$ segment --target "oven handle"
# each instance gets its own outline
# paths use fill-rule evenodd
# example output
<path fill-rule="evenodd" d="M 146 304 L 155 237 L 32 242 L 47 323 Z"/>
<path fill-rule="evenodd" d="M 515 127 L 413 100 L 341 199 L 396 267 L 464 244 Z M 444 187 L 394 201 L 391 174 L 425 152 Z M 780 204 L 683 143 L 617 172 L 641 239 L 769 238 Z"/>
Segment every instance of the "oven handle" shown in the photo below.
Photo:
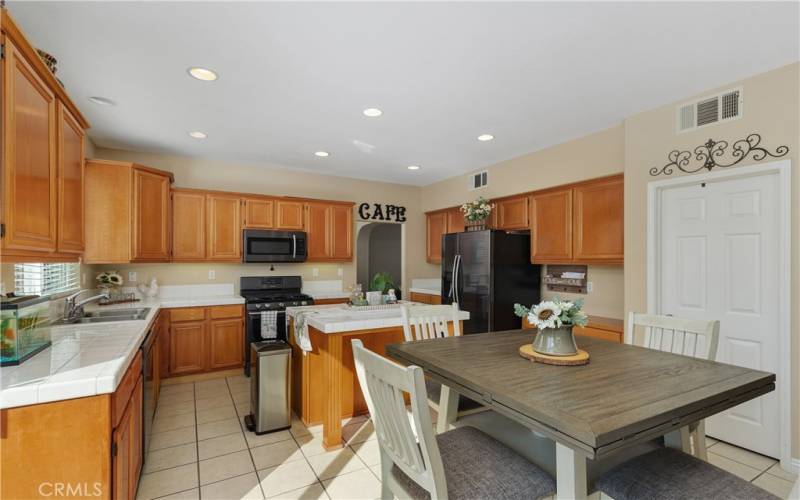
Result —
<path fill-rule="evenodd" d="M 297 243 L 295 234 L 292 235 L 293 243 L 293 259 L 296 259 Z"/>

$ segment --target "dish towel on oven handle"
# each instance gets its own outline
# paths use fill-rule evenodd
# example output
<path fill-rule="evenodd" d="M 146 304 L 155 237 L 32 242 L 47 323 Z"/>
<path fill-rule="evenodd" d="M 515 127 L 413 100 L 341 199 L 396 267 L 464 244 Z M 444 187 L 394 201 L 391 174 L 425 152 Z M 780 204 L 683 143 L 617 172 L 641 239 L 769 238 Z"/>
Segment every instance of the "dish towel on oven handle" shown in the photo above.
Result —
<path fill-rule="evenodd" d="M 309 352 L 312 351 L 312 346 L 310 340 L 306 319 L 306 315 L 310 312 L 297 312 L 294 317 L 294 329 L 293 327 L 295 341 L 302 351 L 304 356 Z M 287 330 L 288 328 L 289 316 L 287 313 Z"/>
<path fill-rule="evenodd" d="M 277 338 L 277 317 L 278 311 L 262 311 L 260 315 L 261 330 L 261 335 L 262 339 L 273 340 Z"/>

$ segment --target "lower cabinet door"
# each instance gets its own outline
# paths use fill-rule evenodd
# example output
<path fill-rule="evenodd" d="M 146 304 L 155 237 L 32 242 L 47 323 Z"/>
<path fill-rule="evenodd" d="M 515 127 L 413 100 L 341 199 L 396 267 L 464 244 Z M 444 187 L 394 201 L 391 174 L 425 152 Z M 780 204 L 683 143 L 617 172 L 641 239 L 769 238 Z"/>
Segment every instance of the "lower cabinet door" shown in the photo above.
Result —
<path fill-rule="evenodd" d="M 205 351 L 206 321 L 195 321 L 194 322 L 176 323 L 172 324 L 170 330 L 170 356 L 169 373 L 173 376 L 199 372 L 205 370 Z"/>
<path fill-rule="evenodd" d="M 243 347 L 244 343 L 243 334 L 243 326 L 241 318 L 214 320 L 210 321 L 209 342 L 209 369 L 233 368 L 242 366 L 243 360 Z"/>
<path fill-rule="evenodd" d="M 138 487 L 138 480 L 142 471 L 143 459 L 143 380 L 140 375 L 137 385 L 132 394 L 130 403 L 131 419 L 131 466 L 131 473 L 130 498 L 136 498 L 136 491 Z"/>
<path fill-rule="evenodd" d="M 120 500 L 134 499 L 131 495 L 132 485 L 135 482 L 132 476 L 133 465 L 132 463 L 131 448 L 133 440 L 133 425 L 131 405 L 129 404 L 122 417 L 119 424 L 113 432 L 114 453 L 112 458 L 113 462 L 113 498 Z"/>

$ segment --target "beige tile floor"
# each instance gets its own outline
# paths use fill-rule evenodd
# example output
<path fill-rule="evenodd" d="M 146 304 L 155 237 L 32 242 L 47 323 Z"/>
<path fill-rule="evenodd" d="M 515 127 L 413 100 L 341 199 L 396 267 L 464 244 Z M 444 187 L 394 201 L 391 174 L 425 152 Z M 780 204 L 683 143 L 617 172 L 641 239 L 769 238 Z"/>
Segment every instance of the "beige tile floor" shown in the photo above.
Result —
<path fill-rule="evenodd" d="M 378 445 L 370 422 L 362 418 L 353 419 L 343 426 L 347 447 L 328 453 L 321 446 L 321 427 L 307 428 L 295 418 L 289 430 L 258 436 L 244 429 L 242 418 L 249 410 L 249 379 L 239 376 L 162 387 L 150 448 L 140 482 L 137 499 L 254 499 L 271 498 L 294 499 L 374 499 L 380 497 L 380 462 Z M 773 459 L 709 438 L 709 461 L 783 498 L 787 497 L 795 477 L 783 471 Z"/>

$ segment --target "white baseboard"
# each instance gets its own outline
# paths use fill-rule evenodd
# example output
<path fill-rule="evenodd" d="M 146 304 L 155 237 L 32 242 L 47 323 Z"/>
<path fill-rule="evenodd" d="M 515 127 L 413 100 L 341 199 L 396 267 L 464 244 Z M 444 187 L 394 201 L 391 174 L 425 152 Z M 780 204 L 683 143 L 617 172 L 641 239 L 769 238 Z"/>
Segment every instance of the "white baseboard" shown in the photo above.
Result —
<path fill-rule="evenodd" d="M 789 470 L 787 471 L 796 474 L 800 474 L 800 458 L 794 457 L 793 457 L 789 459 L 787 466 Z"/>

